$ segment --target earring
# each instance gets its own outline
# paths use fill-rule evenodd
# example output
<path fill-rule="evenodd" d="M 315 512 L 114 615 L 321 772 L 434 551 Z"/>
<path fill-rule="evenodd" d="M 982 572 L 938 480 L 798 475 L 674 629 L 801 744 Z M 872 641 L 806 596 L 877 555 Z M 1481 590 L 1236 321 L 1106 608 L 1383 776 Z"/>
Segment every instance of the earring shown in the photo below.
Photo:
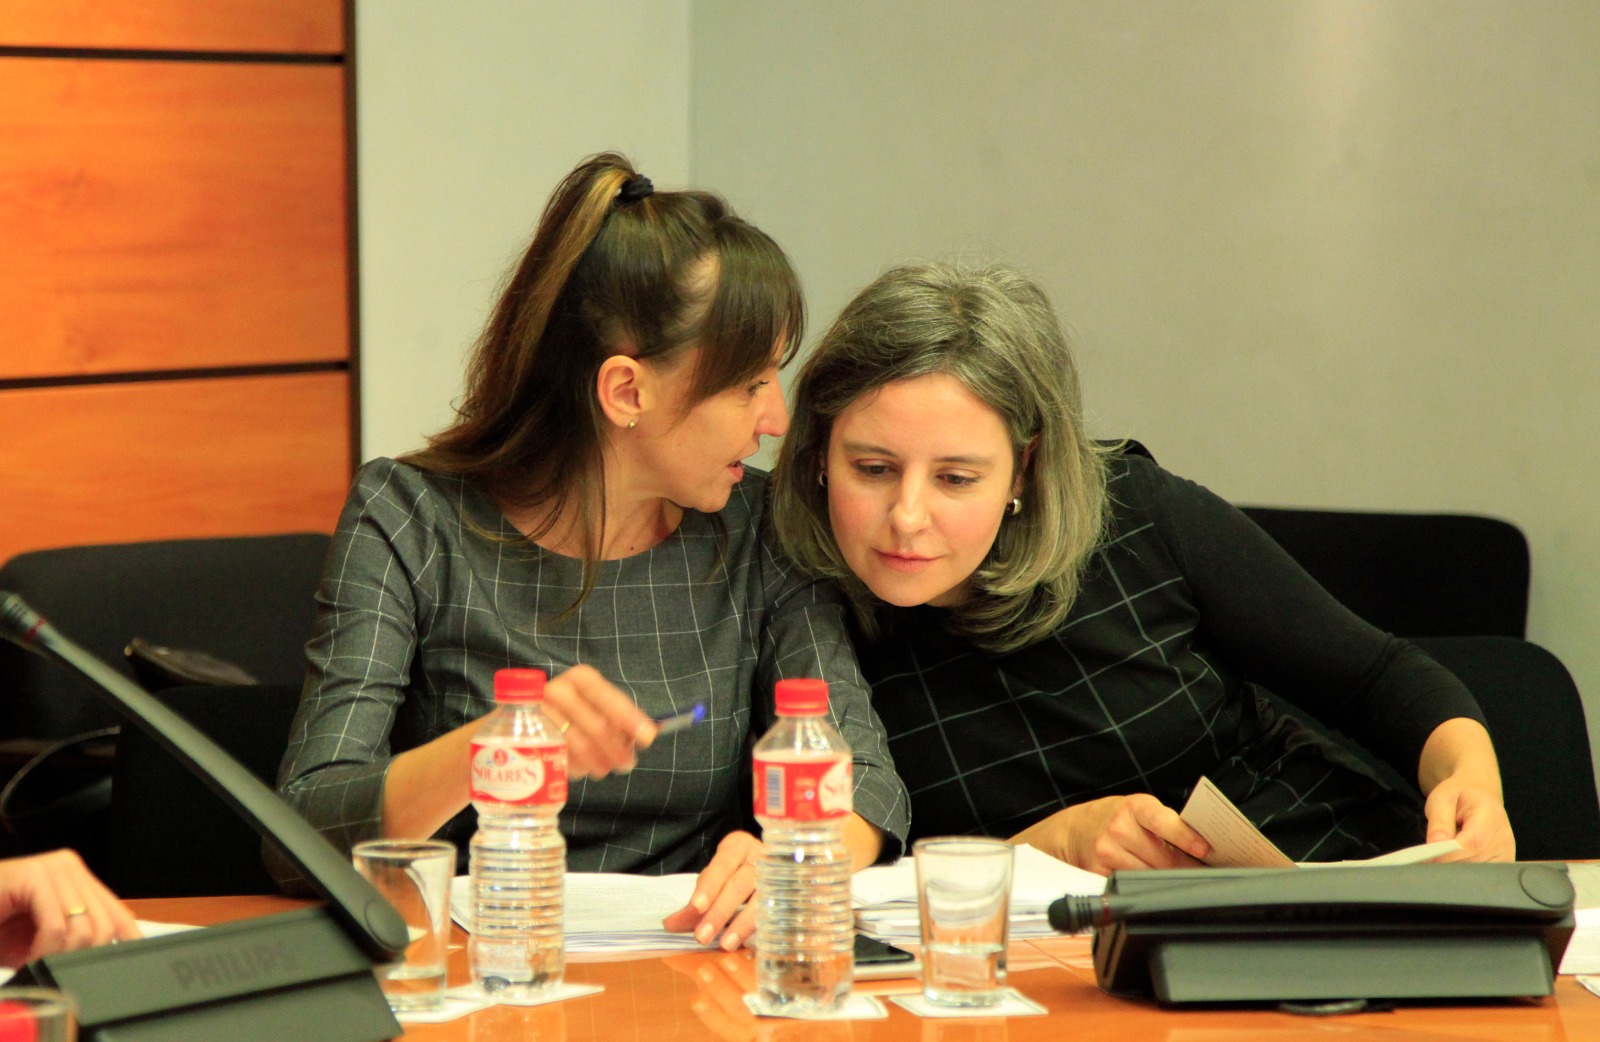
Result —
<path fill-rule="evenodd" d="M 827 476 L 826 471 L 819 470 L 817 478 L 819 486 L 826 488 L 827 486 Z"/>
<path fill-rule="evenodd" d="M 1022 508 L 1022 503 L 1020 497 L 1015 497 L 1011 499 L 1007 512 L 1010 516 L 1020 515 Z"/>
<path fill-rule="evenodd" d="M 638 423 L 638 418 L 635 417 L 630 419 L 627 425 L 627 430 L 632 430 L 636 428 Z"/>

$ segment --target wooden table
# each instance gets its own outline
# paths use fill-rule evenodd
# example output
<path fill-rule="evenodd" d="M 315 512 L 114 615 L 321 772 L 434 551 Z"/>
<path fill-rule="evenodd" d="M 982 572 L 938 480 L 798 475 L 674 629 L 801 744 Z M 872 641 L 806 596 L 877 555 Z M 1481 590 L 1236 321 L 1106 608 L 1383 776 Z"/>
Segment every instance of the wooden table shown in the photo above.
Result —
<path fill-rule="evenodd" d="M 1514 1042 L 1600 1042 L 1600 1001 L 1569 977 L 1560 977 L 1554 996 L 1535 1001 L 1402 1008 L 1394 1012 L 1318 1018 L 1299 1017 L 1276 1012 L 1227 1010 L 1174 1011 L 1146 1002 L 1109 997 L 1095 987 L 1086 938 L 1065 937 L 1014 944 L 1010 961 L 1012 984 L 1049 1009 L 1049 1016 L 962 1020 L 919 1019 L 889 1002 L 888 1020 L 820 1023 L 756 1018 L 744 1010 L 739 997 L 754 983 L 750 954 L 685 953 L 569 960 L 569 980 L 605 985 L 601 994 L 538 1007 L 494 1007 L 444 1025 L 412 1025 L 403 1037 L 421 1042 L 512 1042 L 616 1042 L 620 1040 L 742 1042 L 1176 1042 L 1446 1042 L 1469 1039 Z M 141 919 L 206 924 L 267 914 L 302 906 L 304 901 L 259 897 L 137 900 L 129 903 Z M 456 930 L 450 968 L 451 984 L 468 980 L 464 934 Z M 916 989 L 906 981 L 861 984 L 860 990 L 876 993 Z"/>

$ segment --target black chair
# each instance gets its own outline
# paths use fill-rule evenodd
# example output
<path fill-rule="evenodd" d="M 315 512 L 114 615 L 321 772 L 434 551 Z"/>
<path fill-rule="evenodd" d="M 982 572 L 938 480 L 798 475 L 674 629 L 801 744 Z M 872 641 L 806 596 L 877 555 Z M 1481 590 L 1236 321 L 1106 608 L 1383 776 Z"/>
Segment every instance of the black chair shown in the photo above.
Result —
<path fill-rule="evenodd" d="M 279 892 L 262 863 L 260 837 L 204 784 L 142 730 L 129 725 L 121 736 L 113 773 L 105 882 L 123 897 L 210 896 Z M 299 685 L 263 685 L 246 687 L 177 687 L 157 693 L 157 697 L 212 739 L 270 787 L 274 783 L 300 693 Z"/>
<path fill-rule="evenodd" d="M 305 670 L 303 647 L 314 626 L 314 595 L 331 537 L 321 534 L 294 534 L 69 547 L 23 553 L 0 565 L 0 589 L 19 594 L 70 639 L 132 676 L 122 651 L 134 636 L 167 647 L 202 650 L 244 669 L 262 682 L 298 684 Z M 0 688 L 9 692 L 0 702 L 0 738 L 59 738 L 121 722 L 113 710 L 78 675 L 5 642 L 0 642 Z"/>
<path fill-rule="evenodd" d="M 1503 636 L 1420 638 L 1414 642 L 1461 679 L 1481 705 L 1500 761 L 1505 804 L 1517 838 L 1519 860 L 1571 860 L 1600 858 L 1600 798 L 1597 794 L 1586 722 L 1580 695 L 1568 671 L 1555 655 L 1531 642 Z"/>
<path fill-rule="evenodd" d="M 263 683 L 298 686 L 304 671 L 304 643 L 314 627 L 314 595 L 331 537 L 320 533 L 69 547 L 23 553 L 0 565 L 0 589 L 18 593 L 66 636 L 131 677 L 135 673 L 122 652 L 135 637 L 170 648 L 202 652 L 242 669 Z M 5 826 L 0 856 L 60 846 L 74 846 L 98 869 L 103 866 L 110 765 L 116 739 L 105 732 L 122 721 L 89 683 L 70 670 L 6 642 L 0 642 L 0 817 Z"/>
<path fill-rule="evenodd" d="M 1279 543 L 1333 596 L 1365 620 L 1386 631 L 1408 638 L 1485 635 L 1525 637 L 1529 589 L 1529 549 L 1520 529 L 1506 521 L 1476 515 L 1384 513 L 1246 506 L 1239 508 Z"/>

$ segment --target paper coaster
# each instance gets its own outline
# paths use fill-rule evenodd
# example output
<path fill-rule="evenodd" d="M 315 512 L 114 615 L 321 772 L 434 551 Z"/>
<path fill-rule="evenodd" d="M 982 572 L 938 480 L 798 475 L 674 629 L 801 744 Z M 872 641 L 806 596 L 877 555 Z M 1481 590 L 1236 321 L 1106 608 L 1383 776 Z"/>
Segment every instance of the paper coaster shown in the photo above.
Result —
<path fill-rule="evenodd" d="M 420 1015 L 429 1019 L 410 1019 L 414 1014 L 397 1014 L 397 1018 L 405 1022 L 432 1023 L 450 1019 L 494 1005 L 535 1006 L 589 995 L 605 991 L 602 985 L 563 982 L 557 989 L 530 999 L 503 998 L 491 996 L 475 983 L 467 984 L 448 989 L 445 993 L 446 1009 L 451 1008 L 452 1001 L 461 1001 L 471 1004 L 450 1016 L 437 1019 L 437 1011 Z"/>
<path fill-rule="evenodd" d="M 446 1023 L 494 1004 L 475 986 L 446 990 L 441 1008 L 433 1010 L 396 1011 L 396 1019 L 404 1024 L 419 1024 Z"/>
<path fill-rule="evenodd" d="M 809 1020 L 871 1020 L 887 1018 L 887 1009 L 878 999 L 867 995 L 852 993 L 847 997 L 838 1010 L 826 1013 L 807 1013 L 769 1010 L 756 994 L 747 994 L 742 997 L 746 1006 L 756 1016 Z"/>
<path fill-rule="evenodd" d="M 1013 988 L 1008 988 L 999 1002 L 989 1006 L 947 1006 L 930 1003 L 923 994 L 890 996 L 891 1001 L 917 1016 L 927 1018 L 975 1018 L 1043 1015 L 1048 1011 L 1035 1001 L 1028 998 Z"/>

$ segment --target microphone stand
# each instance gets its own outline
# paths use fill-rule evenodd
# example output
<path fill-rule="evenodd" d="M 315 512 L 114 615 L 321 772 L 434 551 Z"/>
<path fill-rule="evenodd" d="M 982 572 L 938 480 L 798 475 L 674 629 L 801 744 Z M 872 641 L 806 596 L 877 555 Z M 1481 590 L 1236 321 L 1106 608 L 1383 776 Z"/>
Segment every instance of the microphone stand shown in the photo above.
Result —
<path fill-rule="evenodd" d="M 120 673 L 65 637 L 15 594 L 0 592 L 0 635 L 71 668 L 93 683 L 120 712 L 180 761 L 291 862 L 325 901 L 326 905 L 160 937 L 44 957 L 23 967 L 15 981 L 61 988 L 73 997 L 84 1042 L 275 1042 L 284 1038 L 311 1037 L 339 1042 L 370 1042 L 397 1037 L 401 1031 L 372 973 L 374 963 L 395 960 L 409 943 L 405 922 L 343 856 L 270 789 L 199 730 Z"/>

